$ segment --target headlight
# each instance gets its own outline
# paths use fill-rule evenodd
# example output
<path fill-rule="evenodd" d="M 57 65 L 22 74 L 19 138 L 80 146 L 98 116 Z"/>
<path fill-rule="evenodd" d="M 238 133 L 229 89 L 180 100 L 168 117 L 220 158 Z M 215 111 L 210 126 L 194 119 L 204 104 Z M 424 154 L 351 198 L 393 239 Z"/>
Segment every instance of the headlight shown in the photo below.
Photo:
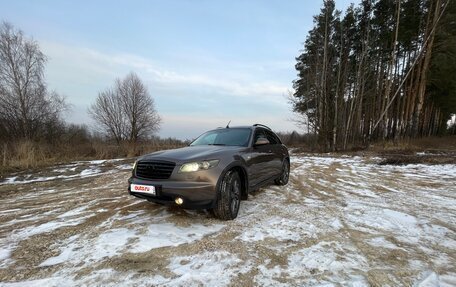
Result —
<path fill-rule="evenodd" d="M 208 161 L 195 162 L 187 163 L 182 165 L 179 171 L 179 173 L 194 172 L 201 170 L 207 170 L 211 168 L 216 167 L 219 161 L 220 160 L 210 160 Z"/>
<path fill-rule="evenodd" d="M 132 167 L 133 172 L 134 171 L 136 167 L 137 163 L 137 161 L 135 161 Z"/>

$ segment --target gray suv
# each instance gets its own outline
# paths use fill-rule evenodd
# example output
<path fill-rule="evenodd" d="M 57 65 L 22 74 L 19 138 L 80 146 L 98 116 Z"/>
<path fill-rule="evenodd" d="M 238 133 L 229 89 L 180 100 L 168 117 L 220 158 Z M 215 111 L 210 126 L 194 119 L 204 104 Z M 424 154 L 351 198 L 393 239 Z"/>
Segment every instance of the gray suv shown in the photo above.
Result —
<path fill-rule="evenodd" d="M 256 124 L 252 126 L 230 127 L 220 128 L 206 132 L 196 139 L 187 147 L 156 152 L 142 156 L 135 162 L 128 188 L 131 195 L 156 203 L 176 205 L 188 209 L 210 209 L 219 219 L 228 220 L 236 218 L 238 213 L 241 199 L 247 199 L 249 192 L 272 183 L 279 185 L 284 185 L 288 183 L 290 168 L 290 162 L 288 150 L 275 133 L 267 126 Z"/>

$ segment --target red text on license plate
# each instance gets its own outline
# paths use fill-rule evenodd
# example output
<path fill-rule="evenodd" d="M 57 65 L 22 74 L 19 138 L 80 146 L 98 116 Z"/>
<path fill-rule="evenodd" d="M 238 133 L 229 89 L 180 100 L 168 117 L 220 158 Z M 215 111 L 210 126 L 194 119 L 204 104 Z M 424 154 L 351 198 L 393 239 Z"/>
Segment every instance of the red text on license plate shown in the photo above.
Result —
<path fill-rule="evenodd" d="M 137 192 L 146 193 L 154 195 L 156 194 L 155 187 L 153 186 L 141 185 L 135 184 L 131 184 L 131 191 L 133 192 Z"/>

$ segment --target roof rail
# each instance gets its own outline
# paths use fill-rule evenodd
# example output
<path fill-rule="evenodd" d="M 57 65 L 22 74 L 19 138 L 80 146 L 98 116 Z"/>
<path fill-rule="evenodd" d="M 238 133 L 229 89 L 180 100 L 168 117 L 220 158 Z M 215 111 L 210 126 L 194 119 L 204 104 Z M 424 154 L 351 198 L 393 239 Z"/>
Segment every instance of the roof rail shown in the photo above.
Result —
<path fill-rule="evenodd" d="M 255 124 L 252 126 L 257 126 L 266 128 L 267 129 L 272 131 L 272 129 L 265 125 L 261 124 Z"/>

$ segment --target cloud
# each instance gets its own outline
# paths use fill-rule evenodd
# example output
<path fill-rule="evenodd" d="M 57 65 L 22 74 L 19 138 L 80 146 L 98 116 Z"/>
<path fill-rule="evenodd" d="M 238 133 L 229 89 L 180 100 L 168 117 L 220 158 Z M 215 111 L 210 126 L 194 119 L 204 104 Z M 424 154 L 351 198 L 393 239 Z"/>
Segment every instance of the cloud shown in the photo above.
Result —
<path fill-rule="evenodd" d="M 235 97 L 241 97 L 262 96 L 262 99 L 278 103 L 282 103 L 282 96 L 291 89 L 291 85 L 270 81 L 264 81 L 251 79 L 245 79 L 245 75 L 240 76 L 236 76 L 237 72 L 232 70 L 226 71 L 226 66 L 220 65 L 225 72 L 217 75 L 210 72 L 206 73 L 187 73 L 177 72 L 151 60 L 135 55 L 124 53 L 104 53 L 90 48 L 77 47 L 50 42 L 42 42 L 41 46 L 46 54 L 50 55 L 50 61 L 61 61 L 77 69 L 82 67 L 89 78 L 93 73 L 99 76 L 101 74 L 109 78 L 122 76 L 121 71 L 125 73 L 133 70 L 154 84 L 165 86 L 174 85 L 172 86 L 210 88 Z M 278 63 L 278 65 L 283 65 L 283 63 Z"/>
<path fill-rule="evenodd" d="M 88 106 L 92 103 L 100 91 L 112 85 L 115 78 L 122 77 L 131 71 L 136 72 L 145 82 L 156 101 L 157 108 L 163 119 L 163 125 L 159 135 L 166 136 L 175 136 L 179 138 L 193 138 L 206 130 L 225 125 L 231 119 L 235 125 L 247 125 L 255 123 L 269 124 L 274 129 L 283 131 L 296 129 L 288 119 L 292 116 L 285 96 L 290 88 L 285 83 L 263 80 L 250 70 L 259 68 L 250 64 L 222 63 L 210 58 L 210 61 L 216 66 L 202 65 L 195 67 L 196 72 L 188 72 L 193 70 L 191 65 L 186 67 L 181 64 L 173 65 L 172 61 L 158 62 L 139 56 L 126 53 L 110 53 L 87 48 L 42 41 L 41 46 L 44 53 L 50 57 L 47 67 L 47 77 L 51 88 L 65 95 L 74 108 L 68 115 L 69 122 L 84 123 L 91 123 L 86 111 Z M 283 66 L 283 63 L 273 63 L 269 65 Z M 179 71 L 172 67 L 179 67 Z"/>

